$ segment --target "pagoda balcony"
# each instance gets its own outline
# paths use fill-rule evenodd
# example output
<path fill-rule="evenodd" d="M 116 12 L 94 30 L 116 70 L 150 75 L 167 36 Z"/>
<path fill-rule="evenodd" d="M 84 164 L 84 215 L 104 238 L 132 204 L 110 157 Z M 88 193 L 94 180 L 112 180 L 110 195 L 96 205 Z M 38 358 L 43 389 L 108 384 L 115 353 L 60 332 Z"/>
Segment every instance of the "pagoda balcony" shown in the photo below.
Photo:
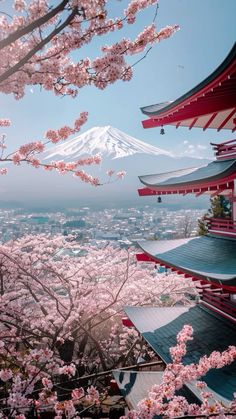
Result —
<path fill-rule="evenodd" d="M 215 155 L 217 160 L 234 159 L 236 158 L 236 139 L 235 139 L 222 143 L 218 144 L 212 143 L 211 144 L 213 147 L 214 152 L 215 150 Z"/>
<path fill-rule="evenodd" d="M 229 237 L 236 238 L 236 222 L 231 219 L 221 218 L 208 217 L 204 217 L 205 220 L 207 224 L 209 234 L 210 233 L 211 234 L 225 236 Z"/>
<path fill-rule="evenodd" d="M 230 294 L 213 292 L 215 291 L 214 290 L 208 289 L 202 289 L 201 298 L 201 300 L 202 304 L 223 316 L 231 320 L 236 323 L 236 302 L 230 300 Z"/>

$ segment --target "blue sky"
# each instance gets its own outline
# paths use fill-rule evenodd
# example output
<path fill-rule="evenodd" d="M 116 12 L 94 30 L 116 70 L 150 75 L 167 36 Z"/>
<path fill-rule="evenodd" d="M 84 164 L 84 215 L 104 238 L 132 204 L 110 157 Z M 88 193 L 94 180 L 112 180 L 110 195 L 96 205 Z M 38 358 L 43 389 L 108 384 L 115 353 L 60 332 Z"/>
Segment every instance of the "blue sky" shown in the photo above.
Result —
<path fill-rule="evenodd" d="M 146 59 L 141 62 L 135 68 L 134 78 L 129 82 L 119 82 L 110 86 L 104 91 L 100 91 L 92 87 L 83 88 L 76 99 L 55 97 L 52 93 L 41 91 L 33 86 L 33 91 L 28 90 L 24 98 L 16 102 L 12 96 L 0 95 L 1 116 L 12 119 L 13 126 L 7 131 L 10 151 L 27 141 L 42 139 L 44 132 L 49 128 L 58 128 L 66 124 L 71 124 L 81 111 L 89 111 L 89 122 L 84 126 L 83 131 L 95 126 L 112 125 L 146 142 L 179 154 L 183 153 L 191 155 L 211 156 L 209 141 L 219 141 L 232 138 L 232 133 L 225 131 L 218 133 L 210 130 L 203 132 L 199 129 L 188 130 L 183 128 L 178 130 L 172 127 L 167 127 L 165 136 L 161 136 L 158 128 L 144 130 L 140 122 L 145 118 L 141 113 L 139 107 L 168 100 L 173 100 L 183 94 L 205 78 L 222 62 L 234 43 L 236 31 L 235 27 L 236 5 L 236 0 L 160 0 L 158 14 L 156 23 L 158 28 L 171 24 L 179 24 L 181 29 L 171 38 L 155 46 Z M 130 25 L 128 29 L 108 37 L 98 38 L 96 42 L 75 54 L 73 58 L 85 56 L 95 57 L 99 55 L 99 47 L 105 43 L 110 44 L 119 39 L 121 35 L 134 38 L 144 26 L 151 23 L 154 13 L 154 8 L 150 8 L 140 15 L 135 26 Z M 116 17 L 128 2 L 124 1 L 109 0 L 110 13 Z M 10 0 L 4 0 L 5 7 L 9 6 Z M 136 61 L 136 57 L 132 57 L 131 62 Z"/>

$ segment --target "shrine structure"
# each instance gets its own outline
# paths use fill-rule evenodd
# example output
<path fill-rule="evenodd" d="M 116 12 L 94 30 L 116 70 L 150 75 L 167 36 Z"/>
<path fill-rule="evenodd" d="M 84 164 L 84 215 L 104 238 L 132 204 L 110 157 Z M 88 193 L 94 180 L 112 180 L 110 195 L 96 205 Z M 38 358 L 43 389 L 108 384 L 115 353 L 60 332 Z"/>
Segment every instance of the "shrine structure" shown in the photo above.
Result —
<path fill-rule="evenodd" d="M 200 302 L 189 307 L 126 307 L 125 311 L 129 320 L 136 328 L 164 363 L 171 362 L 169 348 L 175 345 L 175 336 L 185 324 L 192 324 L 194 331 L 194 340 L 188 345 L 189 351 L 183 362 L 187 364 L 198 361 L 202 355 L 208 355 L 214 350 L 224 351 L 229 345 L 236 345 L 236 140 L 232 139 L 223 143 L 212 143 L 216 159 L 205 166 L 162 173 L 140 176 L 139 179 L 144 186 L 138 190 L 140 196 L 158 196 L 176 194 L 182 195 L 191 194 L 198 196 L 206 194 L 212 197 L 223 195 L 231 202 L 231 216 L 227 218 L 207 217 L 208 233 L 202 236 L 172 240 L 142 241 L 138 243 L 142 251 L 137 256 L 138 261 L 153 262 L 167 268 L 182 277 L 192 278 L 199 290 Z M 188 128 L 199 127 L 205 130 L 211 128 L 218 130 L 227 129 L 234 132 L 236 128 L 236 46 L 234 46 L 222 64 L 208 77 L 204 81 L 172 103 L 165 103 L 144 107 L 141 111 L 150 118 L 142 122 L 144 128 L 161 127 L 162 133 L 165 125 L 174 125 L 178 128 L 183 126 Z M 202 378 L 216 398 L 226 405 L 232 399 L 236 388 L 236 362 L 227 367 L 210 371 Z M 196 387 L 190 383 L 187 387 L 201 400 Z"/>

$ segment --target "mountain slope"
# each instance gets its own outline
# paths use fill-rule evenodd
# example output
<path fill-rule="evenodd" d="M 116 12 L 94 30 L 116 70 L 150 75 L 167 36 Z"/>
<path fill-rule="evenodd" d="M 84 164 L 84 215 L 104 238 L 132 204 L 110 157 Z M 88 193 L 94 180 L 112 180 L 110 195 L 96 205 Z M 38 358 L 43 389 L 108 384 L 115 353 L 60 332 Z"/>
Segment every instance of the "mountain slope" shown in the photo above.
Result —
<path fill-rule="evenodd" d="M 100 154 L 111 159 L 117 159 L 133 155 L 138 153 L 156 155 L 163 155 L 173 157 L 171 153 L 167 151 L 145 143 L 117 129 L 110 126 L 105 126 L 103 127 L 95 127 L 76 137 L 59 145 L 53 147 L 45 153 L 45 159 L 52 159 L 59 158 L 65 160 L 75 159 L 83 155 Z"/>
<path fill-rule="evenodd" d="M 169 152 L 147 144 L 123 133 L 119 130 L 109 127 L 96 127 L 73 139 L 53 147 L 42 157 L 49 160 L 57 160 L 73 161 L 85 155 L 100 153 L 102 157 L 102 164 L 83 168 L 90 174 L 99 178 L 103 186 L 96 188 L 90 185 L 83 183 L 77 178 L 70 175 L 62 176 L 55 172 L 47 172 L 23 165 L 19 168 L 14 166 L 9 168 L 9 175 L 1 177 L 0 192 L 0 201 L 14 200 L 20 202 L 22 206 L 33 205 L 35 204 L 46 207 L 56 204 L 65 207 L 92 204 L 110 207 L 114 204 L 124 205 L 128 202 L 132 202 L 132 205 L 145 205 L 145 203 L 156 202 L 156 198 L 151 196 L 140 198 L 136 190 L 143 186 L 139 181 L 138 176 L 148 174 L 165 172 L 182 168 L 195 167 L 207 163 L 207 161 L 188 157 L 174 157 Z M 112 176 L 110 184 L 106 172 L 111 169 L 117 171 L 124 170 L 127 176 L 121 181 L 117 181 L 116 175 Z M 177 196 L 163 198 L 166 204 L 172 200 L 181 202 L 184 198 Z M 190 197 L 194 204 L 200 202 L 194 197 Z"/>

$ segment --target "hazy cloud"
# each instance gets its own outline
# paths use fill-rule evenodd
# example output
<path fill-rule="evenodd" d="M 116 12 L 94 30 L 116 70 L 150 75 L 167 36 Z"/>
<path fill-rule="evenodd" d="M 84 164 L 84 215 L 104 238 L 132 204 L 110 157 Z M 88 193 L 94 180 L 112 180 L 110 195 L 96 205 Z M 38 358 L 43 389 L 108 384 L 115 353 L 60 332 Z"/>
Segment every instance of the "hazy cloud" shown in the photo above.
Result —
<path fill-rule="evenodd" d="M 189 144 L 189 140 L 185 140 L 182 144 L 181 150 L 179 147 L 179 156 L 185 157 L 190 156 L 188 157 L 193 157 L 201 159 L 202 158 L 208 158 L 207 152 L 204 151 L 208 149 L 209 148 L 205 145 L 199 144 Z"/>

